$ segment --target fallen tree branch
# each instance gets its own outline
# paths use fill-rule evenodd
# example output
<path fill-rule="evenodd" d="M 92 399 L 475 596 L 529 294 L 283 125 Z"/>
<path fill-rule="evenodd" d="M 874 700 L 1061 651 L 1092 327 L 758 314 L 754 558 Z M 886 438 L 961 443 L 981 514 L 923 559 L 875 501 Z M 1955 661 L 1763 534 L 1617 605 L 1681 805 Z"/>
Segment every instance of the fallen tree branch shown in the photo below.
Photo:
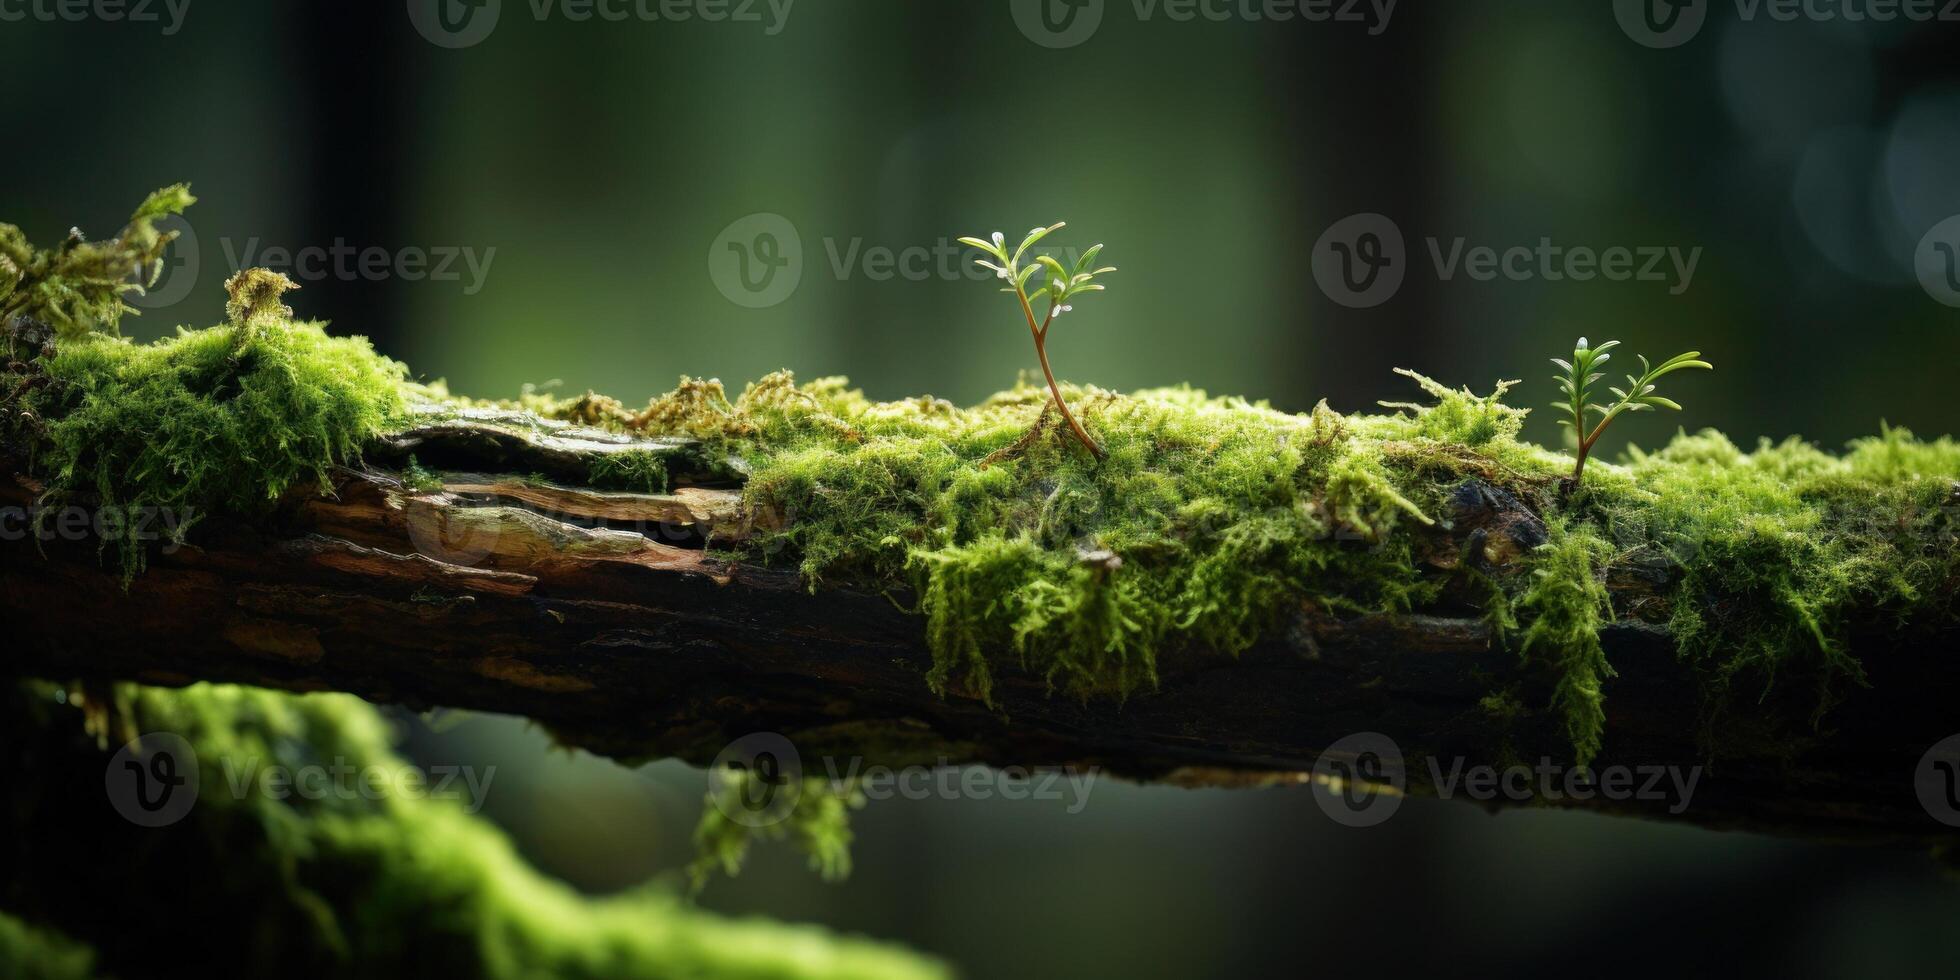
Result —
<path fill-rule="evenodd" d="M 505 413 L 449 414 L 382 442 L 361 469 L 342 470 L 330 495 L 294 494 L 266 521 L 207 521 L 185 546 L 156 555 L 127 588 L 91 542 L 16 540 L 0 543 L 1 602 L 16 672 L 53 678 L 124 679 L 164 685 L 221 680 L 296 691 L 335 690 L 414 707 L 453 706 L 536 718 L 567 742 L 622 759 L 674 756 L 703 765 L 733 739 L 758 730 L 785 733 L 806 756 L 862 756 L 867 764 L 1095 765 L 1132 778 L 1190 784 L 1305 782 L 1321 752 L 1353 732 L 1384 732 L 1400 747 L 1410 793 L 1440 793 L 1470 767 L 1563 763 L 1571 748 L 1551 723 L 1492 702 L 1496 690 L 1525 706 L 1545 703 L 1553 680 L 1523 663 L 1482 617 L 1453 613 L 1337 617 L 1303 595 L 1285 624 L 1235 661 L 1188 649 L 1162 652 L 1158 690 L 1123 701 L 1055 695 L 1042 677 L 1001 662 L 990 706 L 971 696 L 931 694 L 923 678 L 933 662 L 907 598 L 832 588 L 810 594 L 791 568 L 718 557 L 714 549 L 787 519 L 743 509 L 739 460 L 704 467 L 684 439 L 641 440 Z M 1797 740 L 1733 717 L 1719 762 L 1700 774 L 1689 806 L 1673 798 L 1503 800 L 1604 810 L 1716 826 L 1877 842 L 1947 842 L 1954 831 L 1930 818 L 1914 792 L 1913 767 L 1931 744 L 1953 733 L 1960 676 L 1950 634 L 1873 635 L 1868 687 L 1853 692 L 1824 727 Z M 1617 608 L 1633 612 L 1600 632 L 1617 677 L 1607 683 L 1606 753 L 1593 765 L 1693 768 L 1708 760 L 1694 688 L 1666 630 L 1637 613 L 1668 582 L 1666 568 L 1614 566 L 1608 581 Z M 1451 520 L 1424 541 L 1425 561 L 1439 568 L 1475 561 L 1502 575 L 1546 533 L 1526 504 L 1473 478 L 1455 496 Z M 680 486 L 668 494 L 607 492 L 588 485 L 593 459 L 628 450 L 662 455 Z M 18 473 L 3 487 L 7 505 L 32 505 L 42 488 Z"/>

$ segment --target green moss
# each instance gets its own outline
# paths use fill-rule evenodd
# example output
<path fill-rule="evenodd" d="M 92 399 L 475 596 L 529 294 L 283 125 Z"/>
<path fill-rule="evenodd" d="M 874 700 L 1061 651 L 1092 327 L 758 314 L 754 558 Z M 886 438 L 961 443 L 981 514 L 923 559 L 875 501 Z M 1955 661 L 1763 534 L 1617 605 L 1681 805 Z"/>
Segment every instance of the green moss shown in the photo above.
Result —
<path fill-rule="evenodd" d="M 310 481 L 326 484 L 331 466 L 356 456 L 365 443 L 401 417 L 403 367 L 377 355 L 363 338 L 330 338 L 319 323 L 286 323 L 255 329 L 235 325 L 187 332 L 146 345 L 91 335 L 64 343 L 36 367 L 45 382 L 22 398 L 28 411 L 43 420 L 35 434 L 33 467 L 50 478 L 52 500 L 91 493 L 104 508 L 173 510 L 179 532 L 212 514 L 263 514 L 286 489 Z M 125 544 L 121 555 L 126 573 L 138 571 L 144 554 L 139 544 Z"/>
<path fill-rule="evenodd" d="M 1503 404 L 1508 381 L 1483 396 L 1404 371 L 1428 397 L 1387 414 L 1339 414 L 1323 403 L 1303 416 L 1181 387 L 1122 394 L 1070 386 L 1063 393 L 1109 455 L 1099 463 L 1066 440 L 1044 389 L 1025 382 L 970 409 L 927 397 L 878 404 L 834 378 L 798 385 L 786 371 L 767 376 L 731 399 L 719 381 L 688 379 L 638 412 L 597 393 L 563 399 L 528 391 L 514 406 L 582 424 L 697 440 L 687 464 L 745 479 L 745 501 L 766 531 L 741 545 L 751 560 L 794 560 L 812 590 L 832 581 L 913 597 L 934 653 L 929 685 L 992 700 L 997 667 L 1013 662 L 1074 696 L 1127 696 L 1155 686 L 1169 658 L 1238 655 L 1306 602 L 1310 614 L 1480 608 L 1498 634 L 1552 679 L 1549 703 L 1584 760 L 1602 748 L 1607 663 L 1597 630 L 1616 615 L 1666 623 L 1699 676 L 1708 715 L 1797 687 L 1812 724 L 1866 672 L 1849 638 L 1862 628 L 1934 628 L 1954 623 L 1960 552 L 1954 541 L 1960 447 L 1888 428 L 1837 456 L 1795 441 L 1743 451 L 1718 434 L 1679 435 L 1662 450 L 1596 466 L 1569 497 L 1555 489 L 1568 459 L 1517 438 L 1526 412 Z M 139 347 L 97 335 L 120 315 L 121 280 L 161 250 L 154 220 L 190 202 L 181 188 L 149 200 L 117 240 L 33 251 L 15 229 L 0 227 L 0 311 L 61 325 L 52 354 L 36 343 L 3 379 L 9 443 L 29 447 L 55 498 L 92 493 L 108 506 L 178 508 L 185 522 L 210 513 L 260 514 L 287 488 L 315 480 L 400 419 L 404 395 L 443 400 L 357 339 L 330 339 L 317 325 L 291 322 L 282 277 L 251 271 L 232 280 L 231 324 Z M 1454 493 L 1470 477 L 1517 494 L 1551 528 L 1549 544 L 1522 559 L 1530 575 L 1490 574 L 1475 561 L 1438 562 L 1432 550 Z M 668 489 L 668 463 L 655 452 L 626 451 L 592 464 L 593 484 L 647 493 Z M 1665 570 L 1666 587 L 1631 609 L 1612 609 L 1602 576 L 1628 563 Z M 141 550 L 124 548 L 125 571 L 139 567 Z"/>
<path fill-rule="evenodd" d="M 129 223 L 115 239 L 91 242 L 75 230 L 54 249 L 36 249 L 21 230 L 13 225 L 0 224 L 0 326 L 11 326 L 17 317 L 50 326 L 61 340 L 71 340 L 96 332 L 116 333 L 122 315 L 136 312 L 123 298 L 130 293 L 142 293 L 142 282 L 153 283 L 161 271 L 160 260 L 175 234 L 158 231 L 156 221 L 180 213 L 195 202 L 188 185 L 177 185 L 154 192 L 133 214 Z M 28 356 L 32 351 L 16 351 L 16 356 Z"/>
<path fill-rule="evenodd" d="M 1602 683 L 1614 675 L 1598 636 L 1599 626 L 1611 617 L 1610 599 L 1603 581 L 1603 563 L 1611 557 L 1611 547 L 1590 528 L 1575 528 L 1558 523 L 1551 525 L 1551 539 L 1535 553 L 1530 582 L 1513 604 L 1513 615 L 1526 624 L 1519 646 L 1523 656 L 1545 663 L 1556 676 L 1551 703 L 1572 742 L 1577 764 L 1586 766 L 1601 748 L 1605 719 Z"/>
<path fill-rule="evenodd" d="M 1812 721 L 1820 719 L 1848 685 L 1862 685 L 1866 675 L 1847 638 L 1857 626 L 1902 629 L 1954 623 L 1956 586 L 1960 578 L 1960 445 L 1947 438 L 1922 443 L 1902 429 L 1885 428 L 1881 435 L 1856 441 L 1838 458 L 1795 439 L 1744 453 L 1719 433 L 1683 434 L 1655 454 L 1635 453 L 1629 468 L 1588 493 L 1577 508 L 1628 548 L 1658 553 L 1682 570 L 1668 622 L 1685 656 L 1700 669 L 1712 694 L 1759 701 L 1778 683 L 1809 687 Z"/>
<path fill-rule="evenodd" d="M 93 951 L 56 932 L 31 925 L 0 910 L 0 964 L 5 967 L 5 975 L 20 980 L 86 980 L 96 976 Z"/>
<path fill-rule="evenodd" d="M 403 485 L 413 491 L 424 493 L 440 492 L 443 488 L 443 483 L 437 475 L 422 466 L 412 453 L 408 458 L 402 474 Z"/>
<path fill-rule="evenodd" d="M 661 454 L 644 450 L 628 450 L 597 456 L 590 465 L 589 480 L 594 487 L 650 494 L 666 493 L 669 483 L 668 472 L 665 459 Z"/>
<path fill-rule="evenodd" d="M 1072 448 L 1043 410 L 1046 393 L 1025 383 L 968 410 L 929 398 L 876 404 L 835 378 L 800 386 L 778 372 L 729 399 L 718 382 L 690 380 L 640 413 L 612 412 L 616 427 L 704 439 L 712 451 L 747 460 L 749 507 L 785 517 L 784 530 L 750 543 L 748 557 L 793 556 L 811 588 L 833 581 L 914 594 L 935 657 L 928 684 L 992 700 L 996 667 L 1015 662 L 1075 696 L 1126 695 L 1155 686 L 1164 658 L 1191 651 L 1231 657 L 1269 634 L 1300 599 L 1333 614 L 1396 611 L 1469 600 L 1551 683 L 1550 710 L 1586 762 L 1603 748 L 1605 682 L 1613 675 L 1598 630 L 1616 615 L 1603 581 L 1609 567 L 1634 561 L 1672 569 L 1669 587 L 1635 612 L 1666 621 L 1705 680 L 1701 696 L 1712 719 L 1732 700 L 1737 678 L 1749 677 L 1752 698 L 1778 682 L 1812 689 L 1810 720 L 1862 672 L 1846 645 L 1853 612 L 1878 613 L 1896 623 L 1952 623 L 1960 549 L 1951 546 L 1960 454 L 1949 439 L 1926 443 L 1892 429 L 1838 457 L 1795 442 L 1744 453 L 1716 434 L 1680 435 L 1662 451 L 1595 467 L 1585 488 L 1567 499 L 1557 488 L 1569 459 L 1517 439 L 1525 412 L 1502 404 L 1506 382 L 1482 396 L 1407 372 L 1430 398 L 1386 415 L 1339 415 L 1323 404 L 1304 416 L 1178 387 L 1121 395 L 1090 388 L 1064 392 L 1110 455 L 1100 464 Z M 1472 567 L 1439 568 L 1427 550 L 1453 490 L 1471 477 L 1518 493 L 1548 524 L 1549 543 L 1521 559 L 1531 574 L 1492 577 Z M 533 401 L 530 408 L 560 414 L 578 402 Z"/>
<path fill-rule="evenodd" d="M 712 785 L 694 835 L 697 856 L 687 869 L 691 890 L 698 893 L 718 871 L 731 876 L 739 874 L 754 838 L 791 841 L 809 857 L 809 866 L 827 881 L 840 881 L 850 874 L 850 812 L 865 805 L 864 797 L 852 787 L 838 787 L 821 777 L 802 777 L 791 811 L 780 820 L 756 826 L 730 819 L 728 813 L 738 812 L 749 781 L 757 778 L 752 772 L 731 770 Z"/>
<path fill-rule="evenodd" d="M 1011 657 L 1070 693 L 1123 695 L 1154 685 L 1163 652 L 1196 647 L 1232 655 L 1254 643 L 1300 594 L 1341 612 L 1405 609 L 1435 593 L 1411 562 L 1409 539 L 1393 534 L 1402 524 L 1430 524 L 1424 504 L 1439 501 L 1443 485 L 1390 462 L 1385 432 L 1416 456 L 1423 453 L 1427 410 L 1403 420 L 1343 420 L 1328 410 L 1306 420 L 1236 399 L 1214 399 L 1192 389 L 1166 389 L 1123 396 L 1092 389 L 1068 392 L 1109 455 L 1099 464 L 1047 429 L 1039 439 L 1022 438 L 1042 416 L 1044 393 L 1025 384 L 969 411 L 930 399 L 878 405 L 833 379 L 799 387 L 781 373 L 752 386 L 733 402 L 696 382 L 667 397 L 657 431 L 719 441 L 753 468 L 745 493 L 751 508 L 788 517 L 787 527 L 757 550 L 794 553 L 810 586 L 834 579 L 913 587 L 936 655 L 929 683 L 991 697 L 993 663 Z M 1453 391 L 1449 405 L 1484 400 Z"/>
<path fill-rule="evenodd" d="M 246 975 L 410 977 L 430 973 L 491 977 L 828 978 L 911 978 L 943 975 L 943 967 L 901 951 L 804 927 L 720 919 L 659 891 L 644 890 L 602 899 L 585 898 L 529 868 L 501 832 L 454 801 L 396 793 L 277 797 L 229 788 L 241 767 L 322 765 L 398 772 L 405 763 L 389 749 L 389 726 L 373 708 L 350 696 L 283 694 L 203 684 L 180 691 L 127 690 L 134 730 L 179 733 L 196 748 L 202 786 L 190 817 L 161 831 L 126 824 L 101 802 L 106 753 L 80 735 L 80 711 L 21 687 L 0 716 L 0 731 L 28 762 L 9 814 L 15 822 L 0 849 L 10 873 L 0 887 L 0 905 L 35 922 L 54 923 L 95 948 L 103 968 L 126 975 L 151 975 L 162 950 L 173 971 Z M 9 921 L 0 916 L 0 974 L 19 976 L 21 965 L 49 961 L 45 938 L 26 948 L 10 942 Z M 191 942 L 215 923 L 224 923 L 222 940 Z"/>
<path fill-rule="evenodd" d="M 1477 609 L 1553 680 L 1549 704 L 1584 761 L 1602 748 L 1607 664 L 1597 628 L 1614 615 L 1601 580 L 1607 566 L 1639 561 L 1673 569 L 1670 587 L 1636 612 L 1669 625 L 1701 677 L 1709 716 L 1778 685 L 1806 687 L 1812 722 L 1864 674 L 1848 640 L 1855 612 L 1916 624 L 1955 620 L 1954 480 L 1960 479 L 1960 449 L 1889 429 L 1838 457 L 1794 441 L 1745 453 L 1715 433 L 1679 436 L 1661 451 L 1599 466 L 1570 499 L 1554 491 L 1566 458 L 1517 440 L 1524 412 L 1485 396 L 1410 375 L 1430 398 L 1391 414 L 1287 413 L 1182 387 L 1122 395 L 1091 388 L 1065 392 L 1109 455 L 1100 463 L 1075 450 L 1044 410 L 1046 392 L 1024 383 L 968 410 L 934 399 L 874 403 L 835 378 L 799 385 L 783 371 L 728 397 L 719 382 L 690 380 L 636 414 L 605 398 L 526 396 L 523 408 L 619 429 L 697 439 L 701 458 L 742 461 L 746 503 L 768 530 L 741 546 L 751 560 L 794 560 L 812 590 L 830 581 L 913 596 L 935 656 L 927 684 L 993 701 L 996 668 L 1013 662 L 1073 696 L 1127 696 L 1156 686 L 1166 657 L 1236 655 L 1267 635 L 1305 599 L 1313 612 L 1343 614 L 1428 609 L 1468 582 Z M 401 412 L 405 372 L 358 341 L 246 310 L 246 324 L 185 333 L 150 346 L 83 337 L 36 363 L 48 383 L 14 390 L 41 423 L 37 465 L 60 495 L 90 492 L 112 505 L 250 514 L 356 452 Z M 1439 568 L 1429 551 L 1453 491 L 1473 477 L 1530 501 L 1552 531 L 1548 546 L 1524 558 L 1531 575 L 1492 577 L 1473 567 Z M 627 451 L 594 465 L 594 483 L 646 493 L 668 489 L 661 456 Z"/>

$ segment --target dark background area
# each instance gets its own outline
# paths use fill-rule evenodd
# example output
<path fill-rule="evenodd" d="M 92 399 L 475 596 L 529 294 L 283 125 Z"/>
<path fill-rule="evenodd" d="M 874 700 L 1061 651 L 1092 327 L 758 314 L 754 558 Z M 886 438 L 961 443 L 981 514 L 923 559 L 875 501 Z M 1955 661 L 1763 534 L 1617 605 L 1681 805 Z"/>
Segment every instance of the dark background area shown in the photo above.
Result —
<path fill-rule="evenodd" d="M 469 250 L 490 264 L 455 280 L 303 272 L 292 304 L 473 395 L 502 395 L 555 379 L 640 401 L 688 373 L 739 382 L 785 366 L 805 377 L 844 373 L 879 398 L 928 392 L 970 403 L 1034 367 L 1013 311 L 984 279 L 877 277 L 860 264 L 836 271 L 833 251 L 916 247 L 1067 218 L 1066 243 L 1105 241 L 1118 273 L 1057 331 L 1051 350 L 1063 377 L 1123 389 L 1183 382 L 1303 411 L 1323 396 L 1343 412 L 1410 395 L 1398 365 L 1482 390 L 1497 378 L 1523 378 L 1522 404 L 1552 400 L 1547 362 L 1582 334 L 1657 356 L 1696 346 L 1718 366 L 1677 386 L 1685 416 L 1627 420 L 1615 437 L 1652 447 L 1680 425 L 1721 427 L 1739 442 L 1798 434 L 1831 449 L 1888 421 L 1930 436 L 1950 431 L 1960 314 L 1922 289 L 1912 258 L 1930 228 L 1960 211 L 1960 25 L 1742 18 L 1735 3 L 1699 3 L 1707 22 L 1678 47 L 1641 45 L 1606 3 L 1400 2 L 1386 24 L 1174 19 L 1110 0 L 1092 37 L 1059 49 L 1018 28 L 1010 2 L 796 2 L 776 33 L 765 23 L 538 21 L 528 0 L 504 0 L 494 32 L 462 49 L 432 44 L 398 2 L 251 4 L 193 0 L 180 24 L 0 20 L 10 152 L 0 156 L 0 216 L 46 242 L 75 224 L 109 235 L 149 189 L 192 180 L 196 268 L 183 255 L 132 336 L 218 321 L 230 268 L 267 247 Z M 1088 808 L 997 801 L 890 801 L 860 814 L 856 876 L 830 887 L 775 850 L 703 898 L 713 908 L 830 923 L 946 954 L 973 975 L 1180 976 L 1346 970 L 1398 975 L 1480 970 L 1694 971 L 1730 965 L 1781 976 L 1951 976 L 1960 894 L 1919 854 L 1812 845 L 1559 813 L 1484 814 L 1467 805 L 1415 801 L 1378 829 L 1334 826 L 1304 789 L 1233 793 L 1097 784 Z M 542 867 L 594 892 L 624 888 L 684 864 L 703 777 L 668 763 L 637 772 L 559 752 L 516 721 L 451 717 L 436 728 L 405 718 L 419 756 L 499 766 L 488 808 Z M 1678 294 L 1663 282 L 1440 279 L 1426 252 L 1429 237 L 1471 245 L 1701 248 L 1694 276 Z M 1387 215 L 1407 239 L 1405 284 L 1382 305 L 1351 310 L 1315 283 L 1314 246 L 1331 223 L 1363 211 Z M 710 274 L 725 229 L 758 212 L 785 217 L 802 247 L 799 285 L 773 306 L 739 306 Z M 1529 434 L 1555 441 L 1549 412 L 1536 413 Z"/>

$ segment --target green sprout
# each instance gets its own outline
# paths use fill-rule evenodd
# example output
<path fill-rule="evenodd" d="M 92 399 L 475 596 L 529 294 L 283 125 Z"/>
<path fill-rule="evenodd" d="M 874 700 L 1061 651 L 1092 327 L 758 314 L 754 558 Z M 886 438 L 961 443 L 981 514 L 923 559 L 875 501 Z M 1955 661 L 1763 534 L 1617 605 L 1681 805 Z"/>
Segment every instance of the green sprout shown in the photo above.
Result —
<path fill-rule="evenodd" d="M 1104 245 L 1097 244 L 1084 251 L 1071 269 L 1048 255 L 1036 255 L 1023 266 L 1028 250 L 1046 236 L 1066 225 L 1062 221 L 1049 226 L 1034 228 L 1010 255 L 1001 232 L 994 232 L 989 240 L 963 236 L 958 241 L 982 250 L 996 260 L 976 259 L 975 263 L 995 272 L 997 277 L 1012 283 L 1001 291 L 1016 294 L 1030 330 L 1040 364 L 1052 396 L 1053 403 L 1079 441 L 1099 460 L 1106 454 L 1073 415 L 1062 396 L 1046 355 L 1045 343 L 1050 326 L 1057 317 L 1072 310 L 1071 299 L 1081 293 L 1104 290 L 1104 286 L 1093 281 L 1096 276 L 1117 270 L 1113 267 L 1092 268 Z M 1026 283 L 1045 267 L 1050 278 L 1030 294 Z M 1046 313 L 1037 323 L 1033 303 L 1045 294 L 1050 302 Z"/>
<path fill-rule="evenodd" d="M 1607 388 L 1617 398 L 1610 406 L 1594 403 L 1595 385 L 1604 375 L 1593 370 L 1610 360 L 1609 350 L 1618 345 L 1619 341 L 1608 341 L 1590 349 L 1585 337 L 1578 340 L 1571 363 L 1558 357 L 1550 359 L 1567 373 L 1556 378 L 1567 400 L 1553 405 L 1570 416 L 1558 423 L 1570 427 L 1579 438 L 1576 463 L 1570 479 L 1574 487 L 1578 484 L 1591 449 L 1611 422 L 1626 412 L 1665 408 L 1679 411 L 1683 407 L 1670 399 L 1654 394 L 1656 379 L 1677 370 L 1691 368 L 1712 369 L 1712 364 L 1699 359 L 1700 351 L 1684 352 L 1654 367 L 1641 355 L 1642 373 L 1639 377 L 1627 375 L 1629 389 Z M 1588 412 L 1596 412 L 1602 417 L 1588 433 L 1585 427 Z"/>

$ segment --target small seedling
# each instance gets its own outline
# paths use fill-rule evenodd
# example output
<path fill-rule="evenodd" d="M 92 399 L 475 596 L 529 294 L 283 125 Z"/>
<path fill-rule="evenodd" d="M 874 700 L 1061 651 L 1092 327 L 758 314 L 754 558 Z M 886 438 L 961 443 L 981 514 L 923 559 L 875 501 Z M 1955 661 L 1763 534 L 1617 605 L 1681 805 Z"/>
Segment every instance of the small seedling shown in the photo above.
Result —
<path fill-rule="evenodd" d="M 1028 250 L 1046 236 L 1066 225 L 1062 221 L 1049 226 L 1032 229 L 1018 247 L 1009 253 L 1002 233 L 994 232 L 989 240 L 963 236 L 959 241 L 984 251 L 996 261 L 976 258 L 976 264 L 996 272 L 996 277 L 1011 283 L 1001 291 L 1015 293 L 1022 309 L 1054 404 L 1068 424 L 1073 434 L 1098 460 L 1105 455 L 1101 446 L 1088 434 L 1066 405 L 1048 361 L 1045 346 L 1048 330 L 1057 317 L 1072 310 L 1071 299 L 1084 292 L 1104 290 L 1104 286 L 1093 281 L 1095 277 L 1116 270 L 1112 267 L 1095 268 L 1093 264 L 1103 247 L 1100 243 L 1084 251 L 1071 269 L 1046 254 L 1027 258 Z M 1028 281 L 1045 268 L 1050 279 L 1030 293 L 1027 288 Z M 1049 303 L 1046 314 L 1037 322 L 1032 304 L 1045 295 Z"/>
<path fill-rule="evenodd" d="M 1683 353 L 1652 367 L 1644 356 L 1639 357 L 1643 370 L 1639 377 L 1628 375 L 1629 389 L 1607 388 L 1616 397 L 1610 406 L 1594 403 L 1595 383 L 1605 376 L 1594 371 L 1611 359 L 1608 350 L 1618 345 L 1619 341 L 1607 341 L 1596 347 L 1589 347 L 1585 337 L 1578 340 L 1571 363 L 1558 357 L 1550 359 L 1567 373 L 1556 378 L 1567 400 L 1553 404 L 1570 417 L 1559 420 L 1559 424 L 1569 426 L 1579 438 L 1576 463 L 1570 479 L 1574 488 L 1579 484 L 1589 452 L 1608 426 L 1623 413 L 1661 408 L 1680 410 L 1682 405 L 1654 393 L 1656 379 L 1674 371 L 1691 368 L 1712 369 L 1712 364 L 1701 359 L 1698 350 Z M 1585 427 L 1588 411 L 1600 414 L 1599 422 L 1588 432 Z"/>

